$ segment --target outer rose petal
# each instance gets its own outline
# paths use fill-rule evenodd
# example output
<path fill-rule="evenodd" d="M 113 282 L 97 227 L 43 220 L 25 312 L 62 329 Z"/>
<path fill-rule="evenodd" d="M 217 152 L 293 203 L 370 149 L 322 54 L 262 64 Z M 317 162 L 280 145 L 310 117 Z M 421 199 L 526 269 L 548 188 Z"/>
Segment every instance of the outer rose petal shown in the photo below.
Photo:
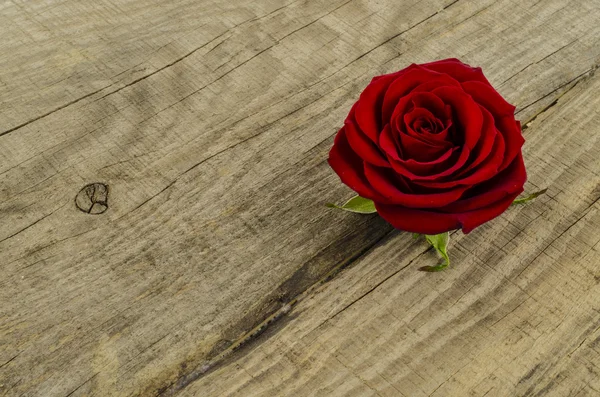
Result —
<path fill-rule="evenodd" d="M 507 102 L 491 85 L 473 81 L 469 81 L 461 84 L 465 92 L 466 92 L 478 103 L 490 111 L 495 118 L 502 116 L 513 116 L 514 114 L 515 107 Z"/>
<path fill-rule="evenodd" d="M 505 212 L 516 198 L 522 191 L 522 188 L 520 191 L 508 195 L 504 198 L 487 207 L 459 214 L 459 219 L 461 220 L 463 233 L 467 234 L 477 227 L 491 220 Z"/>
<path fill-rule="evenodd" d="M 494 147 L 495 137 L 499 132 L 496 130 L 493 117 L 490 112 L 486 109 L 480 106 L 483 117 L 483 123 L 481 137 L 473 153 L 474 157 L 472 163 L 471 160 L 463 172 L 467 171 L 475 167 L 484 161 L 491 153 Z"/>
<path fill-rule="evenodd" d="M 442 73 L 446 73 L 460 82 L 469 81 L 478 81 L 490 85 L 490 83 L 484 75 L 480 67 L 474 68 L 466 64 L 455 58 L 448 59 L 440 60 L 429 63 L 423 64 L 421 66 L 434 71 Z"/>
<path fill-rule="evenodd" d="M 396 228 L 408 232 L 426 234 L 437 234 L 460 228 L 466 234 L 470 232 L 478 226 L 502 214 L 511 204 L 520 192 L 505 197 L 505 198 L 487 207 L 471 211 L 460 213 L 446 213 L 408 208 L 402 206 L 379 203 L 375 202 L 375 206 L 379 215 Z"/>
<path fill-rule="evenodd" d="M 379 135 L 386 121 L 382 123 L 381 112 L 382 102 L 387 89 L 391 83 L 399 74 L 380 75 L 378 79 L 373 79 L 361 94 L 355 106 L 355 118 L 360 129 L 375 143 L 377 144 Z"/>
<path fill-rule="evenodd" d="M 455 214 L 450 214 L 411 208 L 395 205 L 382 204 L 375 202 L 375 206 L 379 215 L 394 227 L 401 230 L 414 233 L 427 234 L 433 235 L 460 228 L 461 224 Z"/>
<path fill-rule="evenodd" d="M 334 144 L 329 153 L 328 163 L 344 183 L 361 196 L 375 201 L 388 202 L 387 199 L 376 192 L 369 183 L 364 175 L 363 162 L 361 158 L 353 152 L 347 140 L 346 135 L 345 128 L 341 128 L 334 139 Z"/>
<path fill-rule="evenodd" d="M 503 163 L 499 168 L 500 171 L 506 168 L 520 151 L 525 141 L 522 135 L 520 124 L 514 117 L 514 113 L 515 107 L 507 102 L 493 87 L 477 82 L 471 81 L 462 83 L 464 89 L 481 107 L 485 108 L 493 115 L 497 129 L 503 134 L 506 146 L 506 152 Z"/>
<path fill-rule="evenodd" d="M 346 137 L 353 151 L 357 154 L 364 160 L 372 164 L 384 167 L 390 167 L 390 165 L 386 158 L 381 152 L 374 142 L 361 132 L 353 119 L 353 112 L 352 110 L 349 116 L 344 123 L 345 129 Z"/>
<path fill-rule="evenodd" d="M 520 123 L 514 120 L 514 116 L 506 116 L 499 119 L 496 123 L 497 127 L 503 134 L 506 144 L 506 152 L 503 164 L 500 166 L 499 170 L 502 170 L 507 167 L 521 150 L 521 148 L 525 141 L 522 135 L 521 130 Z"/>
<path fill-rule="evenodd" d="M 475 210 L 492 204 L 497 201 L 501 200 L 507 196 L 516 195 L 520 194 L 523 190 L 523 186 L 527 176 L 522 156 L 520 153 L 505 171 L 499 174 L 492 179 L 485 183 L 474 187 L 477 192 L 473 193 L 471 197 L 459 200 L 445 207 L 441 210 L 445 212 L 462 212 Z M 464 196 L 471 196 L 468 191 Z"/>
<path fill-rule="evenodd" d="M 381 204 L 375 203 L 378 213 L 396 228 L 410 232 L 430 234 L 436 234 L 462 227 L 464 234 L 468 233 L 478 226 L 502 214 L 522 191 L 526 178 L 526 173 L 522 157 L 520 154 L 509 167 L 493 181 L 483 186 L 481 194 L 463 200 L 459 200 L 444 207 L 430 211 L 413 209 L 391 204 Z"/>

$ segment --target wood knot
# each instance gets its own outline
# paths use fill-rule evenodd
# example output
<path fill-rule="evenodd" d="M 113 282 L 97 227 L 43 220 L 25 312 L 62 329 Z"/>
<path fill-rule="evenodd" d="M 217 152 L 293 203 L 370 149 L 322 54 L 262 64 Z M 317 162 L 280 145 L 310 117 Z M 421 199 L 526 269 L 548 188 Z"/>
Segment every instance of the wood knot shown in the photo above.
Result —
<path fill-rule="evenodd" d="M 93 183 L 85 186 L 80 190 L 75 199 L 75 202 L 78 209 L 88 214 L 103 214 L 108 208 L 108 198 L 109 190 L 108 185 L 101 183 Z"/>

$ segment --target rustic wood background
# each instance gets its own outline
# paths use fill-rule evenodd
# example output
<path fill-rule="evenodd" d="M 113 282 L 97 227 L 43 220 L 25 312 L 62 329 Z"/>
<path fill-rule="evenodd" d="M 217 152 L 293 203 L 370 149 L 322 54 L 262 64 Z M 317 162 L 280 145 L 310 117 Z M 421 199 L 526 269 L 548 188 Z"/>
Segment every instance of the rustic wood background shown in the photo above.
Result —
<path fill-rule="evenodd" d="M 0 395 L 7 396 L 539 396 L 600 396 L 600 76 L 593 74 L 600 61 L 600 0 L 62 0 L 14 0 L 0 3 Z M 434 275 L 416 269 L 439 260 L 425 243 L 393 229 L 376 216 L 363 216 L 326 209 L 324 202 L 341 202 L 352 195 L 325 163 L 334 136 L 348 110 L 372 76 L 445 57 L 457 57 L 484 70 L 491 82 L 517 109 L 524 126 L 528 193 L 547 187 L 548 193 L 529 205 L 516 207 L 466 236 L 455 232 L 450 245 L 452 268 Z"/>

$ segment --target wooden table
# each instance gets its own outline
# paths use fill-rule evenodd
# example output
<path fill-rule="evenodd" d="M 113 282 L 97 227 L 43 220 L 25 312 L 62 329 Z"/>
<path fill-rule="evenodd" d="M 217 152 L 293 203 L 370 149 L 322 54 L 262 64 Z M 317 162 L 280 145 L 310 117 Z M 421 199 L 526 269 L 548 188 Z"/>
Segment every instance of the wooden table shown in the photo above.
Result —
<path fill-rule="evenodd" d="M 594 396 L 600 394 L 600 78 L 594 72 L 600 61 L 600 0 L 175 0 L 102 0 L 14 1 L 0 3 L 0 396 L 32 396 Z M 420 266 L 437 264 L 438 259 L 425 242 L 395 230 L 379 218 L 334 211 L 323 206 L 328 201 L 341 202 L 352 195 L 325 162 L 334 136 L 350 107 L 371 77 L 418 63 L 452 56 L 482 68 L 495 87 L 513 104 L 524 127 L 528 193 L 547 187 L 549 192 L 528 205 L 515 207 L 468 235 L 452 234 L 450 250 L 452 268 L 433 274 L 417 271 Z"/>

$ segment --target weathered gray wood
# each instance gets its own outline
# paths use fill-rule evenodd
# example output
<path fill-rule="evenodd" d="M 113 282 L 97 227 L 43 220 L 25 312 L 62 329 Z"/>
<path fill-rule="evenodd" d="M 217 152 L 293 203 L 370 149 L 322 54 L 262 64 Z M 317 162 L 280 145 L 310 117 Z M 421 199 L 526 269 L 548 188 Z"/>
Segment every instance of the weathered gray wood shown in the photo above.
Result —
<path fill-rule="evenodd" d="M 378 217 L 358 217 L 324 209 L 325 201 L 341 201 L 351 194 L 324 163 L 331 140 L 353 101 L 372 75 L 393 71 L 412 63 L 453 56 L 482 67 L 507 98 L 518 105 L 522 121 L 534 118 L 596 66 L 600 55 L 597 2 L 529 1 L 518 4 L 508 1 L 318 1 L 154 2 L 137 0 L 128 2 L 65 1 L 52 6 L 41 2 L 5 3 L 0 9 L 3 56 L 0 60 L 0 267 L 0 392 L 5 395 L 52 396 L 166 394 L 208 362 L 218 364 L 222 354 L 243 341 L 251 330 L 340 265 L 351 262 L 391 231 Z M 475 266 L 476 255 L 461 255 L 463 245 L 476 252 L 493 252 L 494 245 L 470 237 L 454 247 L 456 261 L 468 263 L 444 279 L 409 273 L 424 283 L 465 283 L 463 271 L 484 272 Z M 92 216 L 76 209 L 75 198 L 82 187 L 95 181 L 109 185 L 108 211 Z M 527 157 L 528 164 L 547 164 L 570 181 L 583 179 L 582 171 L 556 159 L 537 160 Z M 578 213 L 562 207 L 548 215 L 547 230 L 557 232 Z M 567 205 L 584 203 L 586 190 L 576 190 L 582 195 L 553 192 Z M 411 260 L 422 246 L 399 250 L 388 248 Z M 514 302 L 502 295 L 491 295 L 507 311 Z M 443 307 L 423 302 L 443 323 Z M 526 229 L 526 222 L 513 219 L 512 234 Z M 530 258 L 524 248 L 512 255 L 514 261 Z M 554 255 L 551 246 L 535 255 Z M 435 258 L 423 254 L 419 260 L 433 262 Z M 559 106 L 561 100 L 534 123 Z"/>
<path fill-rule="evenodd" d="M 600 75 L 584 79 L 527 129 L 525 153 L 530 177 L 529 188 L 549 187 L 547 195 L 530 204 L 511 208 L 500 218 L 483 226 L 467 236 L 455 232 L 451 246 L 452 268 L 443 273 L 425 274 L 414 270 L 432 262 L 435 254 L 422 242 L 414 242 L 407 233 L 393 233 L 331 281 L 305 298 L 289 312 L 290 320 L 225 365 L 210 372 L 184 390 L 181 396 L 300 396 L 317 395 L 340 396 L 494 396 L 539 395 L 557 396 L 598 395 L 600 390 L 600 256 L 598 252 L 600 219 L 600 97 Z"/>

